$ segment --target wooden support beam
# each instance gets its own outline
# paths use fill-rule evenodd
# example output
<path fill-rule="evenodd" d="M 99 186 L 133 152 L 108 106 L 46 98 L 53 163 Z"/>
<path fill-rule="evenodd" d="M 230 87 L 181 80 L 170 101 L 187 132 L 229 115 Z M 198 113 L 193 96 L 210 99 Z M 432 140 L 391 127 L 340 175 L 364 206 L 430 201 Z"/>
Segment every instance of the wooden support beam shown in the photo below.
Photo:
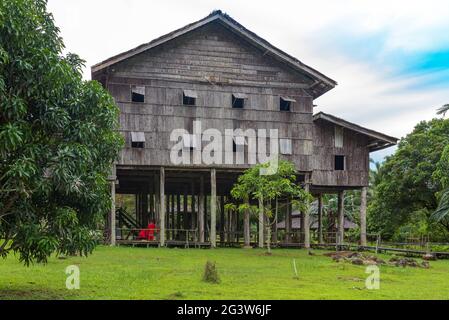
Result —
<path fill-rule="evenodd" d="M 216 179 L 216 170 L 214 167 L 211 171 L 211 205 L 210 203 L 211 211 L 211 218 L 210 237 L 211 247 L 214 248 L 216 247 L 216 222 L 217 204 L 217 200 Z"/>
<path fill-rule="evenodd" d="M 110 221 L 110 244 L 111 246 L 115 246 L 116 242 L 116 216 L 115 197 L 116 193 L 115 186 L 115 181 L 111 181 L 111 200 Z"/>
<path fill-rule="evenodd" d="M 138 227 L 140 227 L 141 223 L 140 222 L 140 216 L 141 218 L 140 211 L 140 197 L 138 193 L 134 195 L 135 212 L 136 222 Z"/>
<path fill-rule="evenodd" d="M 360 242 L 361 246 L 366 246 L 367 244 L 366 223 L 366 219 L 367 199 L 367 187 L 363 187 L 361 193 L 360 217 Z"/>
<path fill-rule="evenodd" d="M 344 191 L 342 190 L 338 192 L 338 242 L 339 244 L 343 244 L 344 240 Z"/>
<path fill-rule="evenodd" d="M 322 226 L 323 208 L 323 200 L 321 192 L 318 196 L 318 239 L 320 244 L 324 243 L 323 242 L 323 233 Z"/>
<path fill-rule="evenodd" d="M 154 193 L 153 195 L 154 190 L 153 189 L 150 193 L 149 198 L 150 214 L 150 220 L 154 222 L 155 218 L 154 200 Z"/>
<path fill-rule="evenodd" d="M 165 246 L 165 215 L 166 211 L 165 204 L 165 172 L 164 167 L 160 167 L 160 179 L 159 188 L 160 208 L 159 212 L 160 224 L 160 245 L 161 247 Z"/>
<path fill-rule="evenodd" d="M 175 216 L 175 194 L 172 194 L 171 197 L 171 222 L 170 226 L 172 230 L 171 233 L 172 240 L 173 239 L 175 239 L 177 235 L 176 236 L 177 231 L 175 231 L 176 227 Z"/>
<path fill-rule="evenodd" d="M 233 229 L 232 220 L 232 210 L 227 209 L 227 242 L 230 243 L 231 243 L 232 239 L 232 227 Z"/>
<path fill-rule="evenodd" d="M 309 213 L 310 215 L 310 210 L 308 207 L 303 213 L 303 220 L 304 240 L 304 246 L 306 249 L 310 249 L 310 218 Z M 310 184 L 309 177 L 308 173 L 306 176 L 304 188 L 306 192 L 309 192 Z"/>
<path fill-rule="evenodd" d="M 287 203 L 285 209 L 285 233 L 286 231 L 285 239 L 285 243 L 291 243 L 291 233 L 290 235 L 292 228 L 292 215 L 291 217 L 292 208 L 290 199 L 286 199 Z"/>
<path fill-rule="evenodd" d="M 188 223 L 188 187 L 189 186 L 185 185 L 183 199 L 183 229 L 188 230 L 190 229 L 190 227 Z M 185 233 L 185 234 L 183 237 L 184 240 L 189 240 L 191 239 L 187 239 L 187 233 Z"/>
<path fill-rule="evenodd" d="M 272 243 L 273 243 L 277 244 L 278 240 L 278 229 L 277 224 L 278 226 L 278 221 L 279 205 L 278 198 L 276 198 L 275 203 L 275 210 L 274 215 L 275 213 L 274 224 L 274 231 L 272 235 Z"/>
<path fill-rule="evenodd" d="M 258 240 L 258 246 L 259 248 L 263 248 L 264 246 L 264 213 L 263 200 L 261 199 L 259 199 L 259 221 Z"/>
<path fill-rule="evenodd" d="M 155 192 L 154 193 L 155 197 L 155 201 L 154 205 L 155 209 L 155 220 L 160 226 L 160 183 L 159 178 L 157 174 L 155 174 L 154 177 L 154 188 Z"/>
<path fill-rule="evenodd" d="M 186 229 L 190 229 L 190 227 L 188 223 L 188 188 L 189 187 L 185 186 L 183 198 L 183 228 Z"/>
<path fill-rule="evenodd" d="M 225 204 L 225 200 L 223 195 L 221 196 L 220 197 L 221 201 L 220 202 L 220 242 L 223 244 L 225 241 L 225 210 L 224 208 Z"/>
<path fill-rule="evenodd" d="M 300 242 L 304 243 L 305 235 L 305 225 L 304 216 L 304 212 L 301 211 L 299 214 L 300 224 L 300 231 L 299 238 Z"/>
<path fill-rule="evenodd" d="M 149 207 L 148 200 L 148 194 L 146 190 L 144 194 L 142 194 L 142 209 L 143 217 L 143 227 L 147 227 L 150 217 L 149 219 L 148 205 Z"/>
<path fill-rule="evenodd" d="M 183 229 L 181 226 L 181 198 L 179 192 L 176 196 L 176 229 Z M 178 232 L 177 237 L 177 239 L 181 239 L 183 236 L 181 232 Z"/>
<path fill-rule="evenodd" d="M 198 232 L 197 225 L 197 224 L 195 220 L 196 218 L 196 205 L 195 186 L 195 182 L 194 179 L 191 183 L 191 191 L 190 195 L 191 199 L 191 211 L 189 217 L 188 216 L 189 222 L 189 229 L 196 229 Z M 199 235 L 197 234 L 196 233 L 197 237 L 196 241 L 200 240 L 199 239 Z"/>
<path fill-rule="evenodd" d="M 209 228 L 210 224 L 210 220 L 208 210 L 208 204 L 210 200 L 209 198 L 208 200 L 208 195 L 206 194 L 205 193 L 203 198 L 204 214 L 204 224 L 205 234 L 209 235 L 210 238 L 210 230 Z M 209 241 L 208 240 L 208 239 L 205 235 L 205 242 Z"/>
<path fill-rule="evenodd" d="M 166 235 L 165 239 L 169 238 L 170 236 L 170 231 L 166 231 L 170 229 L 170 195 L 165 195 L 166 202 L 166 204 L 165 209 L 166 207 L 165 221 Z M 168 232 L 168 236 L 167 238 L 167 234 Z M 163 193 L 165 194 L 165 192 Z"/>
<path fill-rule="evenodd" d="M 198 221 L 199 237 L 199 241 L 204 243 L 205 239 L 205 235 L 204 224 L 205 220 L 204 213 L 204 178 L 201 174 L 200 179 L 200 191 L 198 205 Z"/>

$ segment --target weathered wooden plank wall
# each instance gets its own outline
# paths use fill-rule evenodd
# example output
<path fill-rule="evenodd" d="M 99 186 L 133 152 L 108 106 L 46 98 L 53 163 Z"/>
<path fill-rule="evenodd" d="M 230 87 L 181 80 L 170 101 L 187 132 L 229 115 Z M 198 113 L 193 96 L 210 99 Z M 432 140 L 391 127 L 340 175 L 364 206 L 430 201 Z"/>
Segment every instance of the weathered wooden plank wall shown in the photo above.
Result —
<path fill-rule="evenodd" d="M 343 130 L 343 148 L 339 148 L 335 147 L 335 129 L 333 124 L 323 121 L 316 121 L 314 127 L 314 136 L 313 161 L 312 165 L 314 170 L 312 177 L 312 181 L 313 185 L 324 186 L 368 186 L 369 157 L 368 142 L 368 137 L 347 129 Z M 345 156 L 345 170 L 341 171 L 334 170 L 334 159 L 335 155 L 341 155 Z"/>
<path fill-rule="evenodd" d="M 313 132 L 312 125 L 312 97 L 303 89 L 309 86 L 312 80 L 268 57 L 258 50 L 249 45 L 220 25 L 212 24 L 193 32 L 189 35 L 170 42 L 158 48 L 129 59 L 113 67 L 108 78 L 108 88 L 121 108 L 120 125 L 127 144 L 121 155 L 118 164 L 160 166 L 170 166 L 170 149 L 175 144 L 168 139 L 173 129 L 184 128 L 191 132 L 193 120 L 201 120 L 203 130 L 210 128 L 218 129 L 224 134 L 224 129 L 277 129 L 281 138 L 288 138 L 292 140 L 293 155 L 284 158 L 292 160 L 300 171 L 310 171 Z M 131 88 L 132 84 L 145 86 L 145 103 L 131 103 Z M 145 133 L 145 149 L 131 148 L 130 131 L 140 131 Z M 185 89 L 195 90 L 198 95 L 196 106 L 183 106 L 182 95 Z M 231 97 L 233 93 L 243 93 L 247 97 L 244 109 L 234 109 L 231 105 Z M 279 112 L 279 96 L 287 96 L 297 100 L 292 105 L 290 112 Z M 246 164 L 237 167 L 246 168 Z"/>
<path fill-rule="evenodd" d="M 211 23 L 186 35 L 123 61 L 109 68 L 107 72 L 107 87 L 120 107 L 120 130 L 127 142 L 119 158 L 118 165 L 139 166 L 171 166 L 170 151 L 175 142 L 170 142 L 170 133 L 175 129 L 183 128 L 192 133 L 194 119 L 202 122 L 202 131 L 213 127 L 224 134 L 225 129 L 277 129 L 281 138 L 292 139 L 292 155 L 281 155 L 282 158 L 293 161 L 300 172 L 313 172 L 312 183 L 318 186 L 364 186 L 368 184 L 369 153 L 366 147 L 368 141 L 365 136 L 344 129 L 344 148 L 336 148 L 334 139 L 335 133 L 333 125 L 323 121 L 313 124 L 313 98 L 306 89 L 314 83 L 312 79 L 267 56 L 219 23 Z M 131 103 L 131 87 L 136 85 L 145 87 L 145 103 Z M 145 149 L 131 148 L 131 132 L 143 132 L 145 136 Z M 195 106 L 183 106 L 183 93 L 186 89 L 195 91 L 198 96 Z M 279 102 L 281 95 L 296 99 L 289 112 L 279 112 Z M 246 95 L 244 109 L 231 108 L 232 93 Z M 334 154 L 345 155 L 346 167 L 344 171 L 334 171 Z M 216 168 L 245 169 L 248 165 L 230 165 L 222 164 Z M 186 166 L 202 168 L 209 166 L 191 164 Z M 244 154 L 247 160 L 248 152 L 247 146 Z"/>

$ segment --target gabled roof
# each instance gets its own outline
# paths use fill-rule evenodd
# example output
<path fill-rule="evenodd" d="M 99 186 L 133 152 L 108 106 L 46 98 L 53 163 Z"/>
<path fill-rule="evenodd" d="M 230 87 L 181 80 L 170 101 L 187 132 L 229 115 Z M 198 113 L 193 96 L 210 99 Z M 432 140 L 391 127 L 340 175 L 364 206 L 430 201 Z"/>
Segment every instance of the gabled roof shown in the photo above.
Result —
<path fill-rule="evenodd" d="M 313 121 L 323 120 L 348 129 L 367 136 L 370 138 L 370 143 L 369 148 L 370 152 L 381 150 L 391 146 L 396 145 L 399 139 L 394 137 L 390 136 L 384 134 L 358 125 L 345 120 L 323 112 L 319 112 L 313 116 Z"/>
<path fill-rule="evenodd" d="M 92 66 L 92 75 L 108 67 L 141 53 L 158 46 L 212 22 L 218 22 L 227 28 L 262 50 L 266 54 L 298 71 L 307 75 L 316 81 L 309 89 L 313 91 L 313 96 L 317 97 L 336 86 L 337 82 L 319 72 L 279 49 L 241 25 L 235 20 L 228 15 L 219 10 L 216 10 L 206 17 L 200 20 L 185 26 L 181 28 L 135 48 L 119 54 Z"/>

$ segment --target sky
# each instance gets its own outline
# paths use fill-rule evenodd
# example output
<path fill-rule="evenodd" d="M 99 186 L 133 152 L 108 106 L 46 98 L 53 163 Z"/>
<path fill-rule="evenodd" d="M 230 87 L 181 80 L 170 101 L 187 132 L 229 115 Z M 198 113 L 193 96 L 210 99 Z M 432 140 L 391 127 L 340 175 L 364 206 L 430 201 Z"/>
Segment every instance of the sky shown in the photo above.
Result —
<path fill-rule="evenodd" d="M 411 131 L 418 122 L 436 117 L 436 109 L 449 101 L 449 4 L 446 0 L 406 1 L 398 0 L 378 1 L 352 0 L 316 0 L 312 1 L 262 0 L 255 1 L 227 0 L 183 0 L 48 0 L 48 10 L 52 13 L 64 39 L 67 51 L 76 53 L 86 60 L 85 78 L 90 80 L 90 66 L 114 55 L 130 49 L 206 16 L 215 9 L 221 9 L 249 29 L 279 48 L 338 82 L 337 87 L 315 100 L 315 112 L 323 111 L 389 135 L 401 138 Z M 394 151 L 394 147 L 371 154 L 374 160 L 379 161 Z"/>

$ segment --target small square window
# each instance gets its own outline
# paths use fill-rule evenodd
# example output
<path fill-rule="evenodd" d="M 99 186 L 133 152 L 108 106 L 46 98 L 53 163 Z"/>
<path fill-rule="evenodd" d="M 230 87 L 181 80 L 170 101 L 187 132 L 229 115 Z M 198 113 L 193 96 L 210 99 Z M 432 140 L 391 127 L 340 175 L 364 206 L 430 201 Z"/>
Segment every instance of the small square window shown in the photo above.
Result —
<path fill-rule="evenodd" d="M 335 136 L 334 134 L 335 146 L 337 148 L 343 148 L 344 140 L 343 127 L 335 126 Z"/>
<path fill-rule="evenodd" d="M 232 94 L 232 107 L 235 108 L 244 108 L 245 100 L 246 97 L 244 95 L 240 94 Z"/>
<path fill-rule="evenodd" d="M 131 132 L 131 147 L 134 148 L 144 148 L 145 144 L 145 137 L 144 132 Z"/>
<path fill-rule="evenodd" d="M 345 156 L 341 155 L 335 155 L 335 160 L 334 169 L 340 171 L 345 170 Z"/>
<path fill-rule="evenodd" d="M 193 134 L 184 134 L 183 137 L 183 147 L 192 151 L 197 148 L 197 140 Z"/>
<path fill-rule="evenodd" d="M 280 153 L 284 155 L 291 155 L 292 153 L 292 143 L 291 139 L 279 139 L 279 141 Z"/>
<path fill-rule="evenodd" d="M 195 91 L 191 90 L 184 90 L 183 93 L 183 105 L 187 105 L 192 106 L 196 105 L 197 94 Z"/>
<path fill-rule="evenodd" d="M 238 135 L 240 136 L 234 136 L 233 139 L 233 152 L 235 152 L 240 151 L 238 152 L 244 151 L 245 146 L 247 143 L 245 137 L 246 136 L 242 136 Z"/>
<path fill-rule="evenodd" d="M 144 142 L 132 142 L 131 144 L 132 148 L 144 148 Z"/>
<path fill-rule="evenodd" d="M 144 103 L 145 101 L 145 87 L 143 86 L 132 86 L 131 90 L 132 96 L 132 102 Z"/>
<path fill-rule="evenodd" d="M 280 97 L 280 111 L 290 111 L 292 103 L 296 101 L 296 100 L 293 99 L 288 97 Z"/>

